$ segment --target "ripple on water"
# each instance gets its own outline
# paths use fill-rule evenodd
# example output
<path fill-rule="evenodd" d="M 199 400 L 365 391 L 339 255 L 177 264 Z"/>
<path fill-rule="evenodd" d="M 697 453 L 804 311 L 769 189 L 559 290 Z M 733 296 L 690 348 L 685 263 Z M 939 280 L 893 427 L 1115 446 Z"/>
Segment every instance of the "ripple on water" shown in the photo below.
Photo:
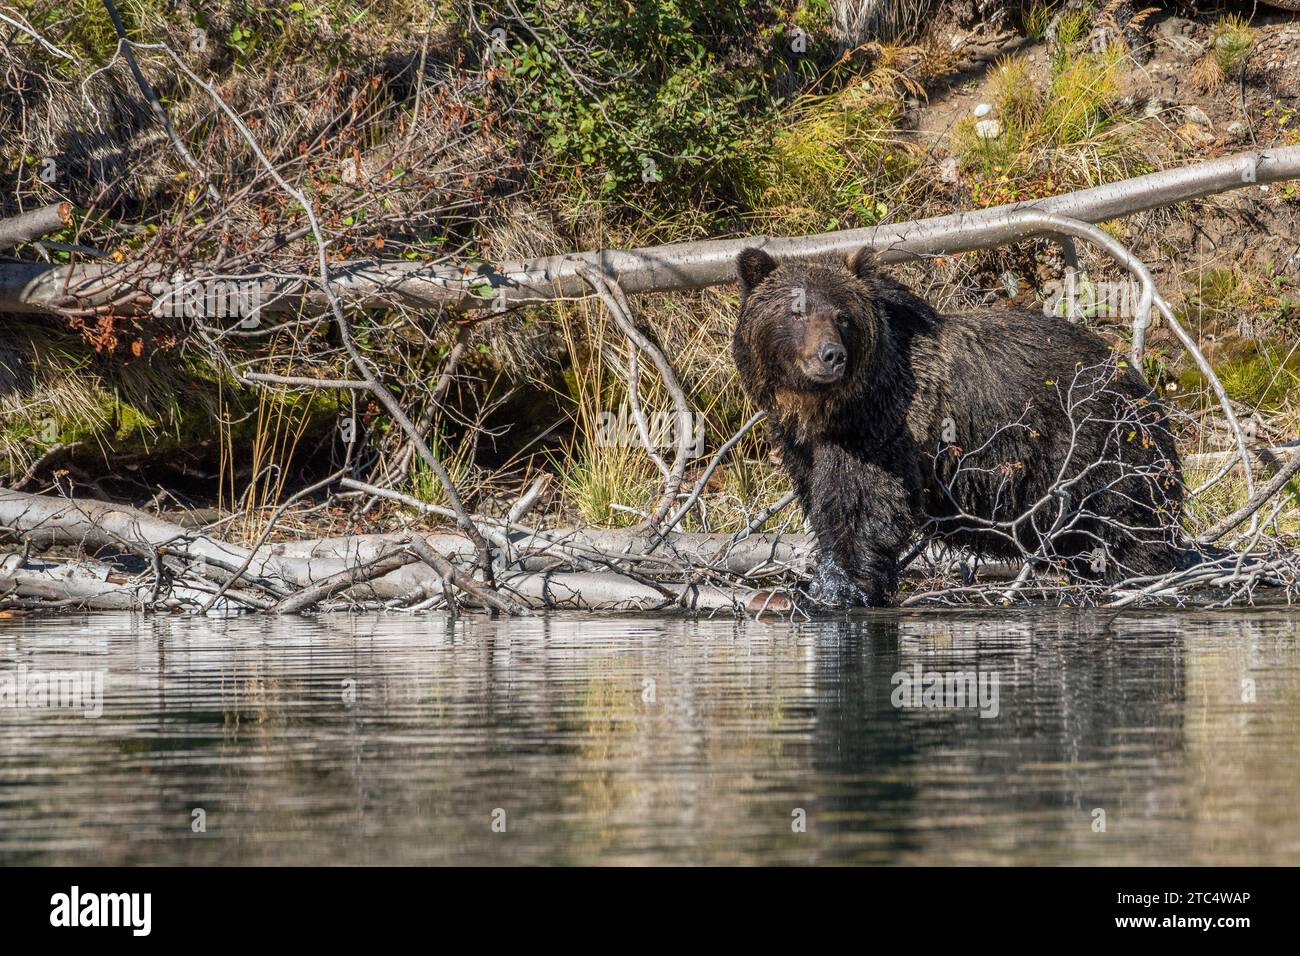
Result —
<path fill-rule="evenodd" d="M 551 615 L 518 620 L 381 616 L 210 620 L 106 614 L 0 622 L 0 676 L 82 670 L 103 675 L 102 715 L 36 705 L 0 709 L 0 861 L 51 863 L 1083 863 L 1300 864 L 1300 746 L 1300 658 L 1295 615 L 1282 608 L 1226 613 L 1134 612 L 1104 631 L 1088 613 L 865 613 L 851 618 L 791 624 L 659 617 Z M 974 671 L 997 680 L 996 717 L 972 709 L 895 707 L 896 676 Z M 203 810 L 206 832 L 194 833 L 194 810 Z"/>

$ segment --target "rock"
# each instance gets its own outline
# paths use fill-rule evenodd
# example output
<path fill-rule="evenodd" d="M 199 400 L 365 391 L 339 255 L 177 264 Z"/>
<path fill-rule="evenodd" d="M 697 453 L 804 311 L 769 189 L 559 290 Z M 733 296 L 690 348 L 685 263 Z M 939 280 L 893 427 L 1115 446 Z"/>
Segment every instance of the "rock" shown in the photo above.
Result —
<path fill-rule="evenodd" d="M 1186 122 L 1211 129 L 1213 128 L 1213 124 L 1208 115 L 1199 106 L 1192 105 L 1182 107 L 1183 118 Z"/>
<path fill-rule="evenodd" d="M 1153 118 L 1161 114 L 1166 108 L 1167 104 L 1162 100 L 1158 98 L 1152 98 L 1148 100 L 1144 109 L 1144 115 L 1148 118 Z"/>
<path fill-rule="evenodd" d="M 988 114 L 992 112 L 992 105 L 986 102 L 976 105 L 973 111 L 974 115 L 978 118 L 982 118 L 988 116 Z"/>
<path fill-rule="evenodd" d="M 1187 144 L 1193 146 L 1211 143 L 1215 140 L 1215 136 L 1203 127 L 1189 122 L 1181 125 L 1175 131 L 1175 135 Z"/>
<path fill-rule="evenodd" d="M 939 175 L 942 182 L 949 183 L 956 183 L 959 179 L 959 170 L 958 163 L 955 157 L 948 157 L 941 162 L 939 168 Z"/>
<path fill-rule="evenodd" d="M 1227 127 L 1227 133 L 1235 138 L 1243 138 L 1248 130 L 1244 122 L 1239 121 L 1235 121 Z"/>
<path fill-rule="evenodd" d="M 764 590 L 755 592 L 747 603 L 747 609 L 749 613 L 760 614 L 765 611 L 777 614 L 785 614 L 793 611 L 795 606 L 795 599 L 791 592 Z"/>
<path fill-rule="evenodd" d="M 987 119 L 978 121 L 975 125 L 974 130 L 977 137 L 983 139 L 996 139 L 1002 134 L 1002 127 L 1000 122 L 995 119 Z"/>
<path fill-rule="evenodd" d="M 1155 28 L 1158 33 L 1167 37 L 1180 36 L 1191 32 L 1193 25 L 1190 20 L 1174 16 L 1170 16 L 1157 23 Z"/>

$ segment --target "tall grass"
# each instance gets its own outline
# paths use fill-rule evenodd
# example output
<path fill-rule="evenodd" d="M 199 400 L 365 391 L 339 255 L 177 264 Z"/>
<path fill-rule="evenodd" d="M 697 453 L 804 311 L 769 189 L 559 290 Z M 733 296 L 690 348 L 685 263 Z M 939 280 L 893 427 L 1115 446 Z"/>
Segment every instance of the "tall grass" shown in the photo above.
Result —
<path fill-rule="evenodd" d="M 1137 132 L 1136 119 L 1120 105 L 1129 63 L 1122 49 L 1112 46 L 1096 51 L 1074 48 L 1054 58 L 1046 84 L 1036 84 L 1031 64 L 1022 57 L 1004 57 L 995 68 L 991 84 L 992 118 L 1000 128 L 995 136 L 980 135 L 979 119 L 967 116 L 954 127 L 951 144 L 953 152 L 967 169 L 982 177 L 1009 180 L 1048 177 L 1055 187 L 1080 188 L 1144 172 L 1150 163 Z"/>
<path fill-rule="evenodd" d="M 910 176 L 917 167 L 917 151 L 900 132 L 902 95 L 923 92 L 900 68 L 907 51 L 902 47 L 879 46 L 873 68 L 832 93 L 801 95 L 782 115 L 770 140 L 751 146 L 757 159 L 749 182 L 741 189 L 745 200 L 765 227 L 787 235 L 881 222 L 901 201 Z"/>
<path fill-rule="evenodd" d="M 658 473 L 640 445 L 611 439 L 603 415 L 615 414 L 628 395 L 611 360 L 624 347 L 619 332 L 593 302 L 559 307 L 560 326 L 569 358 L 569 368 L 565 373 L 566 399 L 572 430 L 568 445 L 554 463 L 559 472 L 562 502 L 585 522 L 604 527 L 627 527 L 643 519 L 635 509 L 652 500 Z M 641 405 L 649 416 L 654 410 L 654 393 L 645 388 L 650 376 L 641 376 Z"/>

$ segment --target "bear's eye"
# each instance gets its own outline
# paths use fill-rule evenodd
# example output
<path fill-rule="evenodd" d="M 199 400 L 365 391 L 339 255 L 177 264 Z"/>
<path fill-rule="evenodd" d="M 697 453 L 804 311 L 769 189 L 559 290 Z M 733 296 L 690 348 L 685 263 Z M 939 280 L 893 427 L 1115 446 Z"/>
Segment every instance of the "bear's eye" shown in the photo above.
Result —
<path fill-rule="evenodd" d="M 833 320 L 835 324 L 842 327 L 847 325 L 848 321 L 847 316 L 837 310 L 834 315 Z"/>

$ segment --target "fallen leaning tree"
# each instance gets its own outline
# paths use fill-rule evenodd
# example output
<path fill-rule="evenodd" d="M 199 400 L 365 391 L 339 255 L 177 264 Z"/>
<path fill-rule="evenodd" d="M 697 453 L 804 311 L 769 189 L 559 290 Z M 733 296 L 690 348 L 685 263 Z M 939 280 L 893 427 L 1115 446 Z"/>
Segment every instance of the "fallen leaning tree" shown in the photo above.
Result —
<path fill-rule="evenodd" d="M 685 458 L 680 447 L 671 467 L 646 445 L 665 477 L 664 491 L 647 525 L 635 533 L 543 532 L 470 514 L 423 437 L 355 347 L 344 308 L 401 306 L 503 310 L 594 292 L 611 312 L 635 352 L 645 351 L 679 407 L 685 398 L 670 361 L 636 330 L 625 293 L 694 289 L 730 281 L 737 251 L 756 244 L 777 255 L 806 256 L 873 246 L 886 262 L 987 248 L 1035 236 L 1051 236 L 1072 252 L 1075 237 L 1095 244 L 1139 278 L 1144 291 L 1134 323 L 1134 358 L 1139 360 L 1151 310 L 1156 307 L 1209 381 L 1235 443 L 1250 499 L 1216 535 L 1250 520 L 1248 535 L 1257 531 L 1257 513 L 1288 479 L 1287 469 L 1257 496 L 1252 482 L 1252 457 L 1228 397 L 1192 338 L 1182 331 L 1142 262 L 1091 224 L 1242 187 L 1300 177 L 1300 146 L 1243 154 L 1046 199 L 908 223 L 785 239 L 761 237 L 576 254 L 516 263 L 429 266 L 400 263 L 328 264 L 318 223 L 307 202 L 258 154 L 287 193 L 300 201 L 318 237 L 318 273 L 310 277 L 271 264 L 254 274 L 263 310 L 329 309 L 357 371 L 357 378 L 323 381 L 241 373 L 241 381 L 362 390 L 377 398 L 441 479 L 463 535 L 360 539 L 243 549 L 115 504 L 0 492 L 0 524 L 26 547 L 0 567 L 0 590 L 10 603 L 63 601 L 91 607 L 142 607 L 208 610 L 233 606 L 277 612 L 364 606 L 422 608 L 450 602 L 455 592 L 471 603 L 511 612 L 530 607 L 641 608 L 683 607 L 695 611 L 790 610 L 789 598 L 752 586 L 767 573 L 787 583 L 798 576 L 808 546 L 752 534 L 791 500 L 776 502 L 742 534 L 696 541 L 675 531 L 724 455 L 759 416 L 721 446 L 689 492 L 682 492 Z M 148 312 L 161 267 L 130 264 L 57 266 L 34 263 L 0 264 L 0 310 L 75 315 Z M 1139 597 L 1172 594 L 1187 581 L 1236 581 L 1242 575 L 1211 562 L 1202 575 L 1171 582 L 1140 582 Z M 100 554 L 98 559 L 70 565 L 31 559 L 29 549 L 76 544 Z M 1247 585 L 1291 581 L 1290 564 L 1252 562 Z M 120 556 L 132 556 L 145 567 L 133 569 Z M 478 573 L 455 561 L 470 556 Z"/>
<path fill-rule="evenodd" d="M 747 246 L 758 246 L 778 257 L 847 252 L 870 245 L 885 263 L 996 247 L 1036 236 L 1058 234 L 1052 227 L 1017 217 L 1025 211 L 1045 213 L 1094 224 L 1237 189 L 1300 178 L 1300 145 L 1239 154 L 1052 197 L 914 221 L 790 238 L 756 237 L 693 242 L 626 250 L 598 250 L 517 262 L 445 264 L 360 261 L 330 267 L 332 291 L 344 305 L 357 308 L 504 309 L 591 294 L 584 270 L 594 269 L 614 279 L 626 294 L 697 289 L 731 282 L 736 254 Z M 171 277 L 171 271 L 160 265 L 0 263 L 0 311 L 53 313 L 68 309 L 150 307 L 150 283 Z M 274 312 L 327 308 L 330 298 L 314 278 L 295 276 L 297 266 L 271 263 L 247 276 L 259 280 L 261 309 Z M 187 270 L 189 279 L 204 274 L 201 268 Z M 218 270 L 209 274 L 211 278 L 227 277 Z"/>

